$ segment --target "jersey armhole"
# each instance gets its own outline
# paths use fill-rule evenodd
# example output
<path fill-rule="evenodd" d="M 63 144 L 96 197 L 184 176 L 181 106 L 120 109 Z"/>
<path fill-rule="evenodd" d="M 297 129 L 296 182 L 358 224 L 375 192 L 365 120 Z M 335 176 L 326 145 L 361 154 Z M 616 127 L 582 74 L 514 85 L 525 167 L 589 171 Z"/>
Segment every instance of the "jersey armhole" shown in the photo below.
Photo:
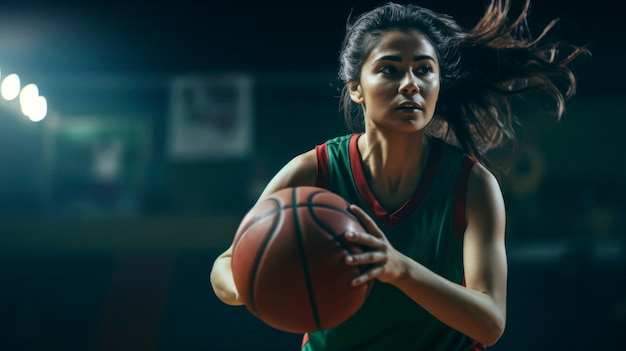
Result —
<path fill-rule="evenodd" d="M 327 147 L 326 143 L 315 146 L 316 154 L 316 186 L 318 187 L 327 189 L 329 185 L 329 160 Z"/>

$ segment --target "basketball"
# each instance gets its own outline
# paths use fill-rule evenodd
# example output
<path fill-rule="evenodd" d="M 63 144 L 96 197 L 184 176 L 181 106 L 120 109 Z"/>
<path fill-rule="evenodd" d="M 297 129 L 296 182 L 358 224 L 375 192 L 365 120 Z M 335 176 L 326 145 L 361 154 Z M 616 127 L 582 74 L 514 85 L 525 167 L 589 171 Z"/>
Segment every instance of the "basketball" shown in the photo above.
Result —
<path fill-rule="evenodd" d="M 363 267 L 346 265 L 345 258 L 348 254 L 362 252 L 357 245 L 344 240 L 344 232 L 349 231 L 364 231 L 359 221 L 348 209 L 349 204 L 340 196 L 322 188 L 304 186 L 282 189 L 257 202 L 244 217 L 238 228 L 233 242 L 232 269 L 236 287 L 248 310 L 266 324 L 280 330 L 296 333 L 310 332 L 331 328 L 345 321 L 357 311 L 365 300 L 373 283 L 354 287 L 350 282 L 361 273 Z"/>

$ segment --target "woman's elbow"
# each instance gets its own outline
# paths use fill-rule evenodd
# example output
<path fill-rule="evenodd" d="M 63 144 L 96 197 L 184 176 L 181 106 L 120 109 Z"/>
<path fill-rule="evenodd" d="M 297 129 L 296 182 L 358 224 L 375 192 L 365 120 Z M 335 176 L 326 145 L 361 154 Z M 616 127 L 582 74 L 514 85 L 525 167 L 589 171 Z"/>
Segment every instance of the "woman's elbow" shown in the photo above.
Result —
<path fill-rule="evenodd" d="M 486 332 L 480 340 L 481 344 L 487 347 L 492 346 L 501 338 L 505 331 L 506 319 L 503 317 L 494 321 Z"/>

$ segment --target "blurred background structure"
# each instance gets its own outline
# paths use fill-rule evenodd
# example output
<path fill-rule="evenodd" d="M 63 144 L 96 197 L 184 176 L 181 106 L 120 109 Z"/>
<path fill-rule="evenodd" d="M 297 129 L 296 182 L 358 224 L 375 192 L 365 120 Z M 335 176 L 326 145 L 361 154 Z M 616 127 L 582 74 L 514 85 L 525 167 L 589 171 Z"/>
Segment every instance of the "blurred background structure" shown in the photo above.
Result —
<path fill-rule="evenodd" d="M 210 288 L 208 273 L 216 256 L 229 245 L 238 222 L 273 174 L 293 156 L 345 131 L 338 109 L 337 55 L 350 9 L 360 12 L 378 1 L 319 1 L 285 4 L 255 1 L 219 1 L 189 2 L 0 0 L 0 202 L 0 350 L 245 350 L 250 349 L 297 350 L 300 337 L 269 329 L 245 310 L 220 304 Z M 527 117 L 519 152 L 505 156 L 511 170 L 501 178 L 508 209 L 508 243 L 510 268 L 508 328 L 495 350 L 558 350 L 617 349 L 626 326 L 626 118 L 624 47 L 621 41 L 626 29 L 618 1 L 536 0 L 531 11 L 531 27 L 537 30 L 555 16 L 563 18 L 554 35 L 589 46 L 594 55 L 575 64 L 580 86 L 561 121 Z M 469 28 L 483 11 L 483 0 L 421 1 L 417 3 L 454 16 Z M 18 95 L 28 84 L 37 86 L 30 104 L 21 103 Z"/>

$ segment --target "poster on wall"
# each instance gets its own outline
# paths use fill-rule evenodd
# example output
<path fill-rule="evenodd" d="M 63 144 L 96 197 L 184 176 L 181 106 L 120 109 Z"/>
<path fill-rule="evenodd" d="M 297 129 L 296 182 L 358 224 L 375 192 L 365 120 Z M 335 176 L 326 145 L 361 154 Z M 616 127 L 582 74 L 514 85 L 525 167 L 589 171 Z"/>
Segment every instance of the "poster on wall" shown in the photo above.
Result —
<path fill-rule="evenodd" d="M 190 75 L 174 77 L 170 84 L 170 98 L 169 121 L 167 129 L 167 154 L 172 161 L 198 161 L 216 159 L 228 159 L 245 157 L 249 154 L 252 146 L 252 79 L 245 75 Z"/>

